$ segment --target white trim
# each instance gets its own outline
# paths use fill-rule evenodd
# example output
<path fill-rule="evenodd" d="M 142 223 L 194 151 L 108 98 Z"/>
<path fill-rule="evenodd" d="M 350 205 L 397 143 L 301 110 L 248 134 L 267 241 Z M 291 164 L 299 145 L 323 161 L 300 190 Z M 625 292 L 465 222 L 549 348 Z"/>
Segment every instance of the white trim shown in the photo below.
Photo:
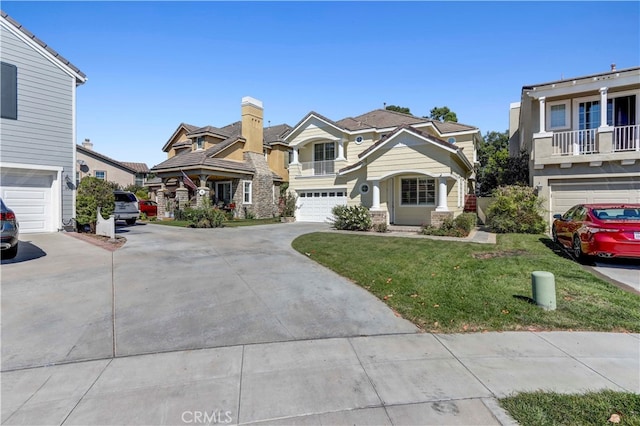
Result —
<path fill-rule="evenodd" d="M 293 129 L 291 131 L 287 137 L 285 137 L 285 140 L 290 141 L 289 137 L 296 133 L 300 129 L 312 118 L 314 118 L 318 120 L 343 133 L 349 132 L 339 127 L 312 113 L 311 113 L 297 126 Z M 290 146 L 298 146 L 299 143 L 294 145 L 290 143 Z"/>
<path fill-rule="evenodd" d="M 567 130 L 571 129 L 571 100 L 569 99 L 560 101 L 548 102 L 546 104 L 546 131 L 554 131 Z M 565 105 L 565 126 L 555 127 L 551 127 L 551 106 Z"/>
<path fill-rule="evenodd" d="M 242 200 L 242 204 L 249 205 L 253 204 L 252 203 L 252 189 L 253 191 L 252 185 L 252 181 L 248 180 L 242 180 L 242 194 L 243 198 Z M 246 189 L 245 185 L 248 183 L 249 185 L 249 191 L 248 193 L 249 197 L 249 201 L 245 201 L 245 195 L 247 195 Z"/>
<path fill-rule="evenodd" d="M 414 169 L 404 169 L 400 170 L 397 170 L 386 174 L 379 177 L 369 177 L 368 180 L 384 180 L 389 178 L 398 176 L 403 175 L 410 175 L 407 177 L 418 176 L 427 176 L 435 178 L 441 177 L 454 178 L 455 176 L 449 173 L 434 173 L 416 170 Z"/>
<path fill-rule="evenodd" d="M 67 65 L 62 62 L 40 45 L 30 38 L 20 30 L 6 20 L 6 18 L 0 17 L 0 24 L 13 34 L 39 53 L 67 74 L 77 80 L 82 84 L 88 80 L 86 77 L 83 77 Z"/>

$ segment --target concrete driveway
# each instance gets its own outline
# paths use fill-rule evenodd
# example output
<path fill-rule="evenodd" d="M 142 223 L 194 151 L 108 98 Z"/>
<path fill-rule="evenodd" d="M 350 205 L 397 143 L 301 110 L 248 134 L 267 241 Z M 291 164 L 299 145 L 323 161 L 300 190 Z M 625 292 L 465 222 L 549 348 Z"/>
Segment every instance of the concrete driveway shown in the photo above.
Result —
<path fill-rule="evenodd" d="M 396 316 L 388 307 L 366 291 L 291 249 L 290 243 L 297 235 L 327 229 L 326 225 L 296 223 L 292 224 L 220 229 L 189 229 L 152 225 L 140 225 L 119 228 L 120 234 L 128 238 L 125 246 L 113 253 L 64 234 L 27 235 L 18 258 L 2 264 L 2 370 L 149 353 L 317 338 L 362 336 L 418 332 L 413 324 Z"/>

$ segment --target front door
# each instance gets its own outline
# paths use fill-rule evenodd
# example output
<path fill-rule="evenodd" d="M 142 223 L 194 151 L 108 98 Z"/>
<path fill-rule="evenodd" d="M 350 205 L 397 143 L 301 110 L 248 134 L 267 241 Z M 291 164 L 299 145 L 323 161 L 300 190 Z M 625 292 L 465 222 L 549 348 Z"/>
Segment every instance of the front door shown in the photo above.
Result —
<path fill-rule="evenodd" d="M 231 202 L 232 198 L 231 183 L 230 181 L 224 181 L 222 182 L 216 182 L 215 191 L 215 196 L 216 204 L 220 204 L 227 205 Z"/>

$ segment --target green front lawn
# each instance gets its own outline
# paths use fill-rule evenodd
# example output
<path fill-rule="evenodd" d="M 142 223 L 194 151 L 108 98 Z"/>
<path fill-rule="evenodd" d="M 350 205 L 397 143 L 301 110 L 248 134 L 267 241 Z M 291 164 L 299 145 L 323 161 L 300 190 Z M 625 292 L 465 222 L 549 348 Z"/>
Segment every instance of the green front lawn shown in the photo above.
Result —
<path fill-rule="evenodd" d="M 360 285 L 381 299 L 401 315 L 427 331 L 436 332 L 455 332 L 497 330 L 586 330 L 598 331 L 640 332 L 640 296 L 622 290 L 594 276 L 559 251 L 547 236 L 539 235 L 509 234 L 498 236 L 496 245 L 424 239 L 373 236 L 361 234 L 314 233 L 300 236 L 292 243 L 295 249 Z M 531 303 L 531 272 L 538 270 L 552 272 L 555 277 L 558 308 L 554 311 L 545 311 Z"/>
<path fill-rule="evenodd" d="M 592 392 L 582 395 L 571 395 L 548 392 L 540 392 L 524 393 L 514 396 L 500 399 L 500 403 L 519 424 L 526 425 L 579 425 L 583 426 L 594 425 L 614 425 L 618 419 L 620 425 L 633 425 L 640 426 L 640 395 L 623 392 L 608 391 Z"/>

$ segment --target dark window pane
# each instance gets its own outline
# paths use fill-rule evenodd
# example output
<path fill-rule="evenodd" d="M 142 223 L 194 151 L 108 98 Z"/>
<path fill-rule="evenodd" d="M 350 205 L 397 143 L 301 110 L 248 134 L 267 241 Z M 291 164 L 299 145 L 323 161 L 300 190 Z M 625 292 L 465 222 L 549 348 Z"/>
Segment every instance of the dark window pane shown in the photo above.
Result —
<path fill-rule="evenodd" d="M 0 69 L 0 116 L 4 118 L 17 120 L 17 66 L 2 62 Z"/>

